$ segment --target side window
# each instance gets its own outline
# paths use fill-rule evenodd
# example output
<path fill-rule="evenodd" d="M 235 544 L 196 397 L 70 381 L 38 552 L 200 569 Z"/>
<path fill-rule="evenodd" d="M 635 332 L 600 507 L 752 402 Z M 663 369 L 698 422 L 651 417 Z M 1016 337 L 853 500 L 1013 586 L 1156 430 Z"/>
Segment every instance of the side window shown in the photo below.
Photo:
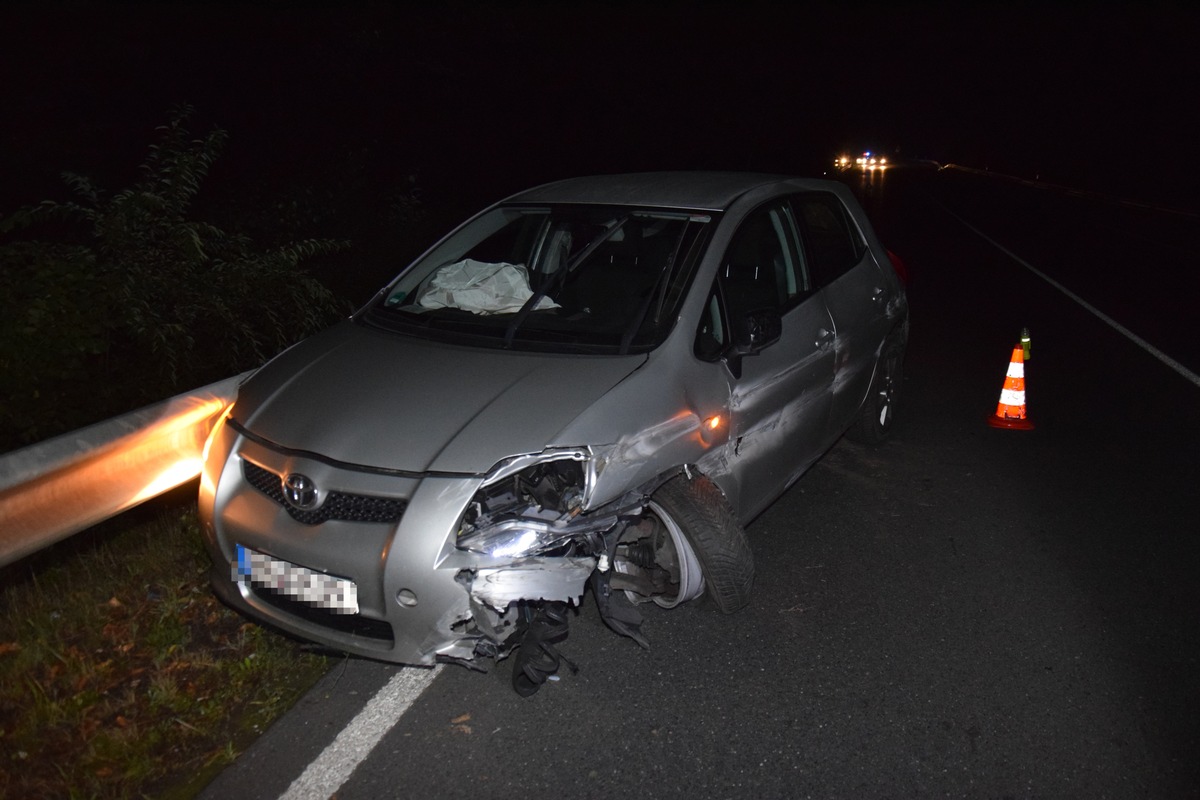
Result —
<path fill-rule="evenodd" d="M 800 227 L 813 278 L 817 287 L 827 285 L 848 271 L 860 261 L 865 250 L 865 244 L 857 228 L 851 223 L 841 202 L 832 194 L 816 193 L 794 197 L 792 201 L 795 217 Z"/>
<path fill-rule="evenodd" d="M 715 361 L 725 350 L 728 340 L 721 301 L 718 289 L 715 285 L 709 294 L 698 329 L 694 347 L 694 351 L 697 357 L 705 361 Z"/>
<path fill-rule="evenodd" d="M 813 288 L 802 250 L 799 246 L 795 220 L 788 202 L 778 202 L 755 210 L 741 223 L 726 252 L 697 333 L 695 352 L 700 359 L 713 360 L 723 352 L 728 343 L 731 323 L 736 324 L 750 313 L 768 308 L 783 310 L 796 303 Z"/>
<path fill-rule="evenodd" d="M 729 315 L 743 315 L 747 312 L 772 307 L 782 309 L 810 288 L 807 269 L 798 246 L 795 222 L 787 203 L 778 203 L 758 209 L 746 218 L 735 235 L 723 260 L 718 278 Z"/>

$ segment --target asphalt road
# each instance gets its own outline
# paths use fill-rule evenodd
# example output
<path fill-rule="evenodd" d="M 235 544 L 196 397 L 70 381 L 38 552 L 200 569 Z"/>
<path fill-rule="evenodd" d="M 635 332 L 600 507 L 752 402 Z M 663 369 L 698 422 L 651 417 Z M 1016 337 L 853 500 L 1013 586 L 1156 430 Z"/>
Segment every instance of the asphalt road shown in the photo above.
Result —
<path fill-rule="evenodd" d="M 605 629 L 588 598 L 561 650 L 582 667 L 526 700 L 511 692 L 507 664 L 487 675 L 445 667 L 338 790 L 337 798 L 748 797 L 1200 797 L 1200 614 L 1196 501 L 1200 494 L 1200 358 L 1188 304 L 1196 299 L 1195 218 L 958 173 L 899 168 L 860 189 L 883 238 L 911 269 L 912 326 L 902 417 L 892 441 L 874 449 L 842 441 L 749 529 L 758 569 L 754 601 L 739 614 L 724 617 L 703 602 L 648 614 L 649 652 Z M 206 796 L 278 797 L 398 668 L 347 660 L 211 787 Z M 1025 385 L 1033 432 L 989 428 L 1012 346 L 1024 326 L 1033 334 Z M 1181 364 L 1176 371 L 1025 266 L 1032 266 Z"/>

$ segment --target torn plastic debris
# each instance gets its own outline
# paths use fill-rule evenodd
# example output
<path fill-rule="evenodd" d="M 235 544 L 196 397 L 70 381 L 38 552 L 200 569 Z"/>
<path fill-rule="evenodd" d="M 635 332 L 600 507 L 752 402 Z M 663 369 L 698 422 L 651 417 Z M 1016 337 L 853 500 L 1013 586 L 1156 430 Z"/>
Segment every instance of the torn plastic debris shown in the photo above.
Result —
<path fill-rule="evenodd" d="M 441 266 L 419 298 L 418 305 L 427 309 L 449 308 L 462 310 L 481 315 L 518 312 L 532 295 L 526 268 L 518 264 L 481 262 L 470 258 Z M 561 307 L 550 299 L 543 297 L 533 310 L 545 310 Z"/>
<path fill-rule="evenodd" d="M 568 607 L 566 603 L 555 602 L 546 604 L 530 614 L 521 642 L 514 656 L 512 683 L 514 689 L 521 697 L 528 697 L 537 692 L 547 679 L 558 680 L 556 673 L 560 663 L 566 663 L 573 673 L 578 673 L 578 667 L 554 646 L 568 636 Z"/>
<path fill-rule="evenodd" d="M 525 558 L 505 567 L 480 569 L 475 573 L 469 587 L 470 596 L 502 613 L 511 603 L 519 601 L 560 601 L 577 604 L 583 596 L 585 583 L 597 564 L 594 557 L 567 557 L 563 558 Z"/>

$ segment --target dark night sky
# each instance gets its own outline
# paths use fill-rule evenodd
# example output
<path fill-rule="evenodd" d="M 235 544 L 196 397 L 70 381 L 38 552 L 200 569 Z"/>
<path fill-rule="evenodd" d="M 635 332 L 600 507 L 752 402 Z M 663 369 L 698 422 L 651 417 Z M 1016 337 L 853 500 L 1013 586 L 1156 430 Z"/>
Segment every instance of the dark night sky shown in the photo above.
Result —
<path fill-rule="evenodd" d="M 474 206 L 536 182 L 572 174 L 667 168 L 728 168 L 813 173 L 843 147 L 865 147 L 1004 171 L 1118 194 L 1185 202 L 1199 135 L 1200 15 L 1181 4 L 987 6 L 850 4 L 590 3 L 451 4 L 431 11 L 382 2 L 338 6 L 267 2 L 241 6 L 113 4 L 18 5 L 0 13 L 0 211 L 65 192 L 57 174 L 65 168 L 95 177 L 105 187 L 124 187 L 172 103 L 195 105 L 199 129 L 215 124 L 230 131 L 229 167 L 278 180 L 338 152 L 361 151 L 380 180 L 399 182 L 413 172 L 434 192 L 462 187 Z"/>

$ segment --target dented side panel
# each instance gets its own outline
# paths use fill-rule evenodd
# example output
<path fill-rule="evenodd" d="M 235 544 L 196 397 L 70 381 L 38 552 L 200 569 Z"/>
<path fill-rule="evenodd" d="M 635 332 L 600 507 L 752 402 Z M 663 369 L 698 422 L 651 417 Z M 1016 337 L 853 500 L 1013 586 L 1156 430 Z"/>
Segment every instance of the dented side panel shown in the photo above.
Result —
<path fill-rule="evenodd" d="M 858 265 L 823 289 L 821 293 L 833 319 L 836 334 L 831 421 L 836 430 L 842 431 L 854 421 L 868 391 L 882 345 L 894 324 L 888 308 L 894 296 L 890 283 L 869 252 Z"/>
<path fill-rule="evenodd" d="M 694 464 L 728 444 L 730 387 L 728 370 L 720 363 L 703 363 L 690 355 L 694 326 L 679 323 L 664 345 L 649 355 L 646 363 L 601 398 L 559 433 L 554 445 L 565 446 L 569 443 L 590 442 L 595 456 L 595 486 L 587 508 L 594 509 L 621 498 L 625 493 L 685 464 Z"/>
<path fill-rule="evenodd" d="M 734 384 L 732 402 L 731 458 L 739 485 L 739 512 L 744 520 L 754 516 L 787 486 L 805 453 L 820 454 L 832 436 L 829 424 L 834 356 L 831 319 L 819 294 L 806 299 L 784 316 L 781 340 L 754 356 L 743 359 L 741 376 Z"/>

